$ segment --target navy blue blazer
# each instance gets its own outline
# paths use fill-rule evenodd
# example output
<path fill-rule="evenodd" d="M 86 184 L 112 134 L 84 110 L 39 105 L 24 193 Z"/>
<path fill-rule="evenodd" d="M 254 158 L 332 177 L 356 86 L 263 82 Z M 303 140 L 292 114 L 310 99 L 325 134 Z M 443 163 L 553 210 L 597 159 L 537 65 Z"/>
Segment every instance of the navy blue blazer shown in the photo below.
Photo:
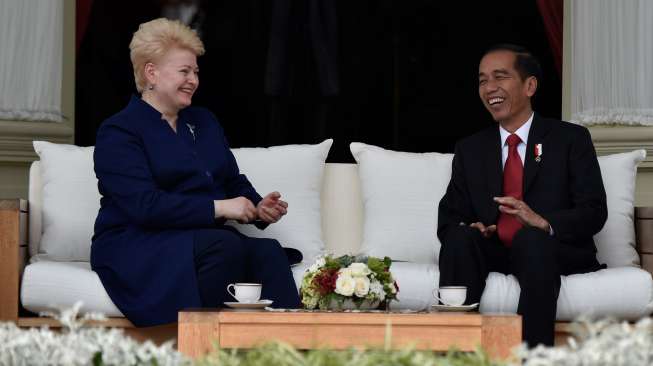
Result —
<path fill-rule="evenodd" d="M 95 170 L 101 195 L 101 207 L 96 220 L 91 252 L 91 263 L 110 297 L 123 314 L 137 326 L 147 326 L 177 321 L 177 310 L 190 307 L 201 307 L 193 256 L 194 229 L 218 227 L 221 223 L 214 219 L 214 200 L 245 196 L 256 205 L 262 199 L 244 175 L 240 174 L 236 161 L 228 146 L 222 129 L 214 116 L 206 109 L 194 107 L 185 108 L 179 112 L 176 133 L 155 109 L 134 95 L 126 108 L 103 122 L 98 132 L 94 155 Z"/>

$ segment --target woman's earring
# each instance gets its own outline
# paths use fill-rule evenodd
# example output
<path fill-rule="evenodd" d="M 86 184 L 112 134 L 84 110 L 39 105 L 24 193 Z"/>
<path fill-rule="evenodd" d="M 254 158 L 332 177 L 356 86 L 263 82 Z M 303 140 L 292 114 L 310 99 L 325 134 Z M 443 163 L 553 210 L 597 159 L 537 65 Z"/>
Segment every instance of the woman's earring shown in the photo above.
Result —
<path fill-rule="evenodd" d="M 153 90 L 154 89 L 154 85 L 149 85 L 148 88 L 148 90 Z"/>

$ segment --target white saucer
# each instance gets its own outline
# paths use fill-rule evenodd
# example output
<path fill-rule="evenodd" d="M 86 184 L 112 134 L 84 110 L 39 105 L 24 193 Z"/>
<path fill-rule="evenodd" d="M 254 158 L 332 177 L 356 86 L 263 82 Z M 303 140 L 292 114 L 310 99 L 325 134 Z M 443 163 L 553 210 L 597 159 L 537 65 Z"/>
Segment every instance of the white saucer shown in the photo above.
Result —
<path fill-rule="evenodd" d="M 274 302 L 271 300 L 267 300 L 263 299 L 255 302 L 224 302 L 224 304 L 234 309 L 242 310 L 263 309 L 269 306 Z"/>
<path fill-rule="evenodd" d="M 463 312 L 470 311 L 478 307 L 479 303 L 473 303 L 475 304 L 466 305 L 454 306 L 438 304 L 432 304 L 431 307 L 432 310 L 444 312 Z"/>

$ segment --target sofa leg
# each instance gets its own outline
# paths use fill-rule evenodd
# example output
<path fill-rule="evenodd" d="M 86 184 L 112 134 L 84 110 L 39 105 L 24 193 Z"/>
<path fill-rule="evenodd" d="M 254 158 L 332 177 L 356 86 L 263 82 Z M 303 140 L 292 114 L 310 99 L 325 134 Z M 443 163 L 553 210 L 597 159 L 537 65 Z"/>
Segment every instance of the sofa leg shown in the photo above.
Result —
<path fill-rule="evenodd" d="M 21 271 L 25 260 L 26 250 L 26 232 L 27 210 L 27 201 L 19 199 L 11 199 L 7 200 L 0 200 L 0 321 L 11 321 L 17 324 L 19 313 L 19 291 Z"/>

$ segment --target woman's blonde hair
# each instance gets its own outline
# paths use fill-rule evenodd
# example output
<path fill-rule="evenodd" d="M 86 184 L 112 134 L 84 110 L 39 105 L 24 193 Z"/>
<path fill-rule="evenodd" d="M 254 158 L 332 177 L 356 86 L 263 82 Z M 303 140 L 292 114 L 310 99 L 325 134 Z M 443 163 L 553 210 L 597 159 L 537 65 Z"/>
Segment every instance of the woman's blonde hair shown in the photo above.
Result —
<path fill-rule="evenodd" d="M 145 89 L 147 82 L 144 73 L 145 64 L 149 62 L 153 62 L 161 57 L 171 49 L 176 47 L 187 49 L 199 56 L 205 53 L 204 45 L 196 33 L 190 28 L 179 21 L 163 18 L 159 18 L 140 25 L 138 30 L 134 34 L 129 46 L 130 50 L 130 56 L 133 67 L 136 86 L 139 94 Z"/>

